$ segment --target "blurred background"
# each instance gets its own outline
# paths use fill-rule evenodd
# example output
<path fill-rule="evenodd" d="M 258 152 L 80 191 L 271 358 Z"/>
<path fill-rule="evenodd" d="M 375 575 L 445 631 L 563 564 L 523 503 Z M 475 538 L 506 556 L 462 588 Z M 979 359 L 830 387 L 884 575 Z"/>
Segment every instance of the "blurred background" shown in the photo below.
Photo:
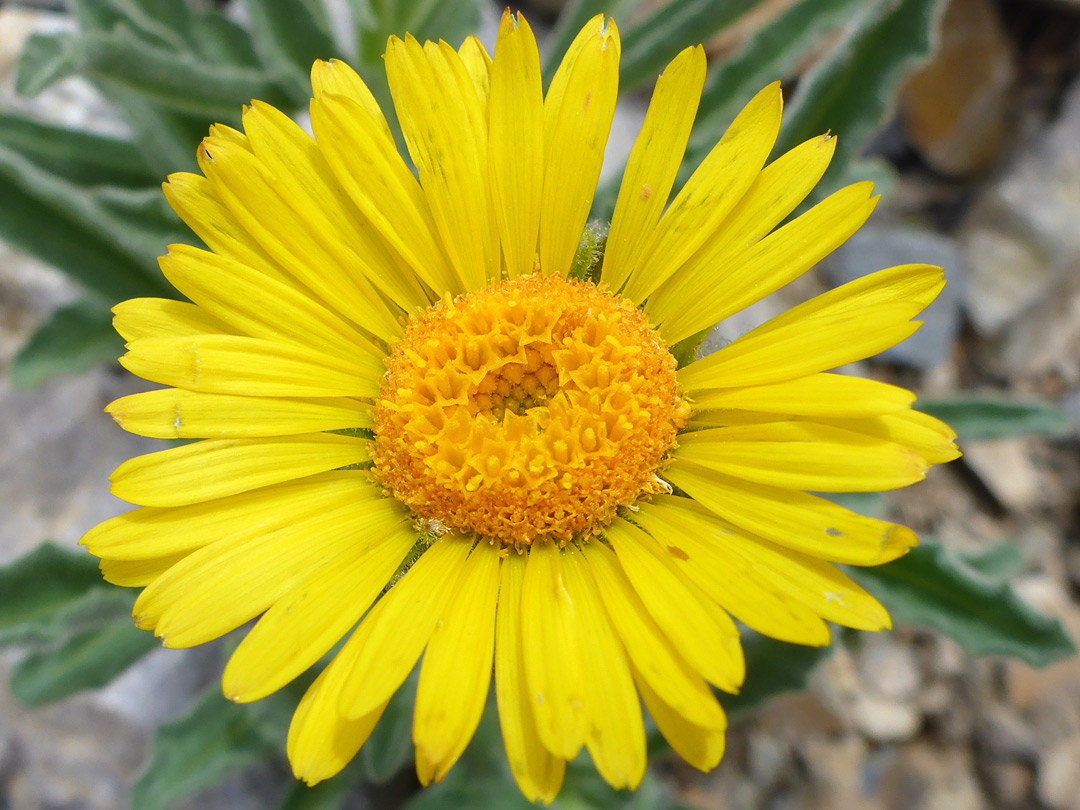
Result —
<path fill-rule="evenodd" d="M 868 226 L 811 274 L 716 329 L 702 349 L 714 349 L 806 297 L 886 266 L 921 261 L 945 266 L 949 284 L 915 337 L 871 362 L 844 370 L 908 386 L 959 431 L 964 457 L 905 491 L 844 501 L 847 506 L 909 524 L 927 541 L 921 555 L 860 580 L 891 609 L 898 629 L 885 635 L 844 635 L 826 652 L 748 640 L 748 688 L 732 702 L 727 756 L 715 772 L 700 775 L 658 746 L 645 784 L 637 794 L 613 794 L 573 769 L 558 807 L 725 810 L 1080 810 L 1080 485 L 1080 3 L 1075 0 L 534 0 L 520 4 L 542 40 L 547 78 L 580 23 L 599 10 L 616 14 L 623 36 L 622 92 L 593 215 L 606 220 L 656 75 L 680 49 L 704 40 L 712 71 L 681 179 L 701 160 L 744 102 L 769 81 L 783 79 L 787 111 L 781 146 L 832 129 L 841 147 L 816 199 L 853 180 L 874 179 L 884 197 Z M 506 775 L 492 710 L 449 786 L 418 796 L 410 768 L 409 705 L 394 706 L 356 767 L 320 790 L 294 789 L 280 753 L 294 697 L 240 709 L 224 702 L 215 686 L 229 642 L 185 652 L 166 651 L 129 626 L 130 594 L 100 586 L 93 563 L 70 551 L 87 528 L 125 509 L 107 493 L 108 475 L 119 462 L 162 445 L 122 433 L 101 410 L 110 400 L 150 387 L 121 371 L 108 307 L 130 296 L 173 296 L 153 261 L 170 241 L 195 242 L 166 206 L 158 188 L 168 172 L 194 169 L 194 149 L 211 122 L 238 123 L 241 104 L 260 97 L 304 119 L 312 59 L 347 57 L 386 101 L 380 56 L 388 34 L 409 31 L 455 44 L 475 32 L 491 51 L 502 3 L 479 0 L 227 0 L 27 0 L 0 3 L 0 567 L 0 783 L 0 810 L 155 810 L 167 808 L 510 808 L 521 803 Z"/>

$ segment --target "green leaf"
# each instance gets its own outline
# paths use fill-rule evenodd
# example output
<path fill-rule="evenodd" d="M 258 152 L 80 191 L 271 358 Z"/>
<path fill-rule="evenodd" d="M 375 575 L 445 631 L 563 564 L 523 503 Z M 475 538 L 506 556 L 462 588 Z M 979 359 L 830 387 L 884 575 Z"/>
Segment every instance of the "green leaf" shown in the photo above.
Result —
<path fill-rule="evenodd" d="M 81 131 L 37 122 L 19 115 L 0 113 L 0 145 L 8 147 L 44 169 L 78 185 L 106 184 L 138 187 L 152 184 L 156 187 L 159 178 L 149 171 L 139 152 L 132 143 Z"/>
<path fill-rule="evenodd" d="M 250 19 L 254 46 L 267 70 L 282 80 L 296 103 L 304 104 L 310 96 L 310 70 L 315 59 L 328 59 L 337 55 L 337 48 L 325 24 L 324 11 L 317 0 L 245 0 L 244 6 Z"/>
<path fill-rule="evenodd" d="M 201 138 L 206 137 L 211 120 L 204 116 L 196 116 L 168 109 L 124 88 L 118 84 L 99 77 L 96 83 L 106 97 L 119 109 L 133 130 L 134 142 L 156 177 L 163 178 L 173 171 L 197 171 L 196 150 Z M 239 123 L 241 108 L 239 103 L 232 114 L 217 120 L 234 126 Z"/>
<path fill-rule="evenodd" d="M 942 4 L 941 0 L 875 0 L 864 5 L 839 43 L 802 78 L 794 99 L 788 108 L 774 154 L 779 154 L 815 136 L 831 131 L 839 136 L 836 152 L 829 169 L 807 203 L 820 199 L 838 187 L 841 180 L 851 180 L 846 174 L 848 166 L 890 113 L 894 94 L 902 79 L 930 53 L 933 32 Z"/>
<path fill-rule="evenodd" d="M 244 66 L 258 69 L 262 64 L 256 52 L 251 34 L 247 30 L 230 20 L 218 11 L 212 10 L 199 15 L 195 20 L 194 29 L 195 46 L 199 54 L 208 61 Z"/>
<path fill-rule="evenodd" d="M 737 54 L 716 68 L 710 75 L 703 93 L 687 150 L 689 158 L 684 162 L 683 173 L 687 176 L 706 154 L 719 140 L 742 107 L 759 91 L 772 82 L 789 76 L 812 48 L 832 29 L 848 21 L 865 0 L 801 0 L 787 8 L 753 34 Z"/>
<path fill-rule="evenodd" d="M 925 542 L 900 559 L 878 567 L 846 569 L 849 574 L 879 599 L 898 623 L 930 627 L 954 639 L 973 655 L 1005 655 L 1018 658 L 1039 668 L 1076 653 L 1058 621 L 1041 615 L 1021 602 L 1009 586 L 981 574 L 943 546 Z"/>
<path fill-rule="evenodd" d="M 279 806 L 277 810 L 336 810 L 342 806 L 353 783 L 340 775 L 311 787 L 301 782 L 295 783 Z"/>
<path fill-rule="evenodd" d="M 640 0 L 569 0 L 560 13 L 553 31 L 545 44 L 542 56 L 544 88 L 548 86 L 563 57 L 573 40 L 589 20 L 600 13 L 615 18 L 617 24 L 625 25 L 636 7 L 640 4 Z"/>
<path fill-rule="evenodd" d="M 16 645 L 27 645 L 39 647 L 56 646 L 75 635 L 99 627 L 103 624 L 118 620 L 131 624 L 131 613 L 135 597 L 132 591 L 111 585 L 103 581 L 99 576 L 97 582 L 80 595 L 74 595 L 70 599 L 49 612 L 0 628 L 0 647 Z"/>
<path fill-rule="evenodd" d="M 1001 439 L 1016 436 L 1035 436 L 1058 437 L 1067 435 L 1071 429 L 1070 422 L 1066 414 L 1050 403 L 1010 401 L 985 397 L 970 396 L 946 400 L 927 399 L 918 401 L 915 407 L 920 410 L 946 422 L 955 430 L 960 440 L 964 441 Z"/>
<path fill-rule="evenodd" d="M 53 625 L 68 606 L 92 589 L 105 587 L 97 566 L 97 560 L 84 551 L 67 549 L 47 541 L 12 563 L 0 569 L 0 593 L 4 594 L 0 602 L 0 645 L 15 634 L 23 634 L 31 627 Z"/>
<path fill-rule="evenodd" d="M 131 622 L 130 615 L 86 631 L 63 642 L 57 648 L 28 655 L 13 670 L 10 683 L 13 695 L 25 706 L 34 707 L 54 702 L 82 690 L 104 686 L 148 652 L 159 645 L 151 633 L 138 630 Z"/>
<path fill-rule="evenodd" d="M 109 32 L 119 28 L 126 28 L 134 32 L 139 39 L 150 45 L 176 51 L 187 50 L 191 42 L 194 19 L 186 0 L 74 0 L 75 12 L 81 29 L 85 32 Z"/>
<path fill-rule="evenodd" d="M 444 39 L 457 49 L 466 37 L 477 29 L 481 18 L 482 0 L 460 0 L 451 4 L 440 0 L 351 0 L 358 26 L 358 42 L 361 58 L 365 64 L 376 64 L 385 51 L 387 40 L 392 34 L 403 38 L 409 32 L 419 41 Z"/>
<path fill-rule="evenodd" d="M 987 579 L 1003 582 L 1018 574 L 1022 570 L 1024 563 L 1023 554 L 1017 545 L 1010 543 L 1002 543 L 987 549 L 973 553 L 962 554 L 962 560 L 965 565 Z"/>
<path fill-rule="evenodd" d="M 161 727 L 156 734 L 150 763 L 132 788 L 131 805 L 140 810 L 165 810 L 189 794 L 216 784 L 230 772 L 255 764 L 274 754 L 277 749 L 266 741 L 258 731 L 251 707 L 234 704 L 226 700 L 216 686 L 207 690 L 185 715 Z"/>
<path fill-rule="evenodd" d="M 215 120 L 234 116 L 242 104 L 255 97 L 282 106 L 287 100 L 271 76 L 264 71 L 240 66 L 205 62 L 191 52 L 172 51 L 140 40 L 129 27 L 116 27 L 110 33 L 90 32 L 80 38 L 79 72 L 95 82 L 107 82 L 113 89 L 125 89 L 172 110 Z"/>
<path fill-rule="evenodd" d="M 91 299 L 83 299 L 59 309 L 43 324 L 19 350 L 12 362 L 9 371 L 12 383 L 19 388 L 33 388 L 52 376 L 63 373 L 81 373 L 100 362 L 115 360 L 123 353 L 123 341 L 112 328 L 112 315 L 107 306 Z"/>
<path fill-rule="evenodd" d="M 746 676 L 743 688 L 738 695 L 718 694 L 719 700 L 730 715 L 735 715 L 753 710 L 770 698 L 782 693 L 802 689 L 813 669 L 832 652 L 829 647 L 809 647 L 780 642 L 746 629 L 741 636 L 746 662 Z"/>
<path fill-rule="evenodd" d="M 686 47 L 697 45 L 759 4 L 762 0 L 728 0 L 722 3 L 715 0 L 675 0 L 658 6 L 646 17 L 628 28 L 622 36 L 622 54 L 620 72 L 620 92 L 647 81 L 654 81 L 667 63 Z"/>
<path fill-rule="evenodd" d="M 361 750 L 362 771 L 369 781 L 376 783 L 385 783 L 413 761 L 412 723 L 419 666 L 393 696 L 368 741 Z"/>
<path fill-rule="evenodd" d="M 19 95 L 30 98 L 35 97 L 52 84 L 75 73 L 79 62 L 79 55 L 76 37 L 68 33 L 52 34 L 33 34 L 28 38 L 18 59 L 15 86 L 16 91 Z"/>

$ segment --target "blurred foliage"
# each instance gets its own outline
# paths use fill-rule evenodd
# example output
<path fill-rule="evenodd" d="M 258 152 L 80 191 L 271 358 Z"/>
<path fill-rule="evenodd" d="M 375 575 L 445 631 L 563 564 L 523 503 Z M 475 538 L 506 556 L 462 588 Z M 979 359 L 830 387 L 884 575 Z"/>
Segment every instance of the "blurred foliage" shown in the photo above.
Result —
<path fill-rule="evenodd" d="M 15 113 L 0 113 L 0 237 L 66 273 L 86 291 L 84 299 L 58 310 L 25 345 L 10 370 L 14 383 L 32 387 L 53 374 L 78 371 L 119 353 L 119 341 L 110 328 L 109 306 L 128 297 L 177 295 L 157 271 L 156 258 L 169 242 L 192 240 L 166 206 L 157 185 L 168 173 L 194 169 L 195 146 L 213 122 L 238 125 L 241 105 L 256 97 L 296 113 L 308 104 L 308 71 L 313 59 L 343 56 L 358 69 L 394 123 L 381 57 L 389 34 L 460 41 L 478 26 L 483 0 L 350 0 L 355 49 L 348 53 L 321 0 L 237 0 L 247 24 L 242 26 L 218 10 L 197 11 L 180 0 L 72 0 L 78 32 L 30 36 L 18 65 L 17 92 L 32 97 L 67 76 L 82 76 L 96 87 L 130 126 L 130 141 L 40 123 Z M 750 96 L 768 82 L 789 77 L 827 42 L 797 85 L 776 150 L 780 151 L 831 128 L 840 135 L 838 153 L 816 199 L 854 179 L 881 175 L 883 169 L 859 161 L 867 142 L 885 121 L 899 81 L 927 51 L 941 0 L 800 0 L 754 31 L 735 52 L 713 61 L 678 183 L 684 183 Z M 157 645 L 152 636 L 131 627 L 132 592 L 104 584 L 90 557 L 45 544 L 0 572 L 0 645 L 22 644 L 29 650 L 12 671 L 12 691 L 24 704 L 38 705 L 105 684 Z M 1005 546 L 973 558 L 960 558 L 933 544 L 885 566 L 850 571 L 885 603 L 899 623 L 930 627 L 952 636 L 974 654 L 1008 654 L 1040 666 L 1074 652 L 1059 624 L 1024 607 L 1004 580 L 1023 562 Z M 182 716 L 159 729 L 150 763 L 134 787 L 133 804 L 143 810 L 163 810 L 239 768 L 282 757 L 288 719 L 307 681 L 303 679 L 253 706 L 235 706 L 212 687 Z M 644 90 L 672 56 L 736 22 L 762 0 L 677 0 L 641 15 L 638 0 L 569 0 L 544 49 L 545 82 L 582 23 L 599 12 L 618 16 L 623 40 L 622 91 Z M 331 810 L 340 806 L 354 783 L 383 784 L 411 770 L 414 675 L 393 700 L 358 760 L 339 777 L 313 789 L 297 785 L 282 798 L 281 810 Z M 495 710 L 490 706 L 471 746 L 444 782 L 409 800 L 408 810 L 527 807 L 513 784 L 501 745 Z M 962 439 L 998 438 L 1021 433 L 1055 436 L 1064 430 L 1063 416 L 1049 405 L 968 399 L 919 403 L 922 409 L 954 424 Z M 750 710 L 779 692 L 800 688 L 828 649 L 793 647 L 748 632 L 744 640 L 749 677 L 741 695 L 721 697 L 731 714 Z M 565 787 L 552 808 L 650 810 L 674 806 L 651 775 L 636 793 L 615 793 L 584 759 L 570 764 Z M 601 219 L 610 217 L 618 181 L 600 190 L 593 211 Z M 862 512 L 879 510 L 882 497 L 873 494 L 836 499 Z M 602 235 L 597 231 L 580 263 L 580 275 L 589 274 Z M 665 756 L 666 746 L 652 729 L 649 751 Z"/>

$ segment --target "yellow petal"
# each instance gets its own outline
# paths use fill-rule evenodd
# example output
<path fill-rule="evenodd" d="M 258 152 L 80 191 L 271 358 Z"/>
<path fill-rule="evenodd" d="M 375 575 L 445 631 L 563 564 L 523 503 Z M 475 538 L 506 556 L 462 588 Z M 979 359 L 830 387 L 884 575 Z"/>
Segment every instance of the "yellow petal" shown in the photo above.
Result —
<path fill-rule="evenodd" d="M 132 560 L 124 560 L 102 559 L 99 566 L 105 581 L 118 586 L 127 587 L 143 587 L 151 583 L 186 556 L 187 552 L 160 557 Z"/>
<path fill-rule="evenodd" d="M 887 613 L 877 601 L 845 575 L 826 562 L 739 531 L 690 499 L 665 496 L 660 501 L 659 511 L 699 538 L 701 542 L 694 550 L 705 544 L 721 548 L 729 556 L 742 558 L 745 575 L 765 587 L 770 587 L 790 599 L 802 603 L 824 619 L 858 629 L 875 631 L 892 627 Z M 708 566 L 708 561 L 703 559 L 701 563 Z"/>
<path fill-rule="evenodd" d="M 200 175 L 187 173 L 171 174 L 163 187 L 166 199 L 177 214 L 211 250 L 220 255 L 241 263 L 280 283 L 302 290 L 307 289 L 277 264 L 245 229 L 217 195 L 208 179 Z"/>
<path fill-rule="evenodd" d="M 355 99 L 329 94 L 317 98 L 311 105 L 312 125 L 320 150 L 346 194 L 384 241 L 397 253 L 413 272 L 433 290 L 457 294 L 465 290 L 456 276 L 440 244 L 431 210 L 419 184 L 397 150 L 396 143 L 382 129 L 386 122 L 380 115 L 376 121 Z"/>
<path fill-rule="evenodd" d="M 200 167 L 211 182 L 215 192 L 243 227 L 277 263 L 299 282 L 308 288 L 328 307 L 385 340 L 400 336 L 401 326 L 397 320 L 398 311 L 381 298 L 366 278 L 354 267 L 339 264 L 337 255 L 326 250 L 328 243 L 343 236 L 327 227 L 312 231 L 307 227 L 297 227 L 297 215 L 284 198 L 280 182 L 253 154 L 231 143 L 213 139 L 205 139 L 196 152 Z"/>
<path fill-rule="evenodd" d="M 117 497 L 141 506 L 179 506 L 222 497 L 366 461 L 369 457 L 367 439 L 334 434 L 315 433 L 296 436 L 255 439 L 211 439 L 133 458 L 120 465 L 112 475 L 110 491 Z"/>
<path fill-rule="evenodd" d="M 610 19 L 605 29 L 586 27 L 572 46 L 553 80 L 544 103 L 544 134 L 543 181 L 538 248 L 541 272 L 565 276 L 569 271 L 591 209 L 618 93 L 618 71 L 621 46 L 617 26 Z"/>
<path fill-rule="evenodd" d="M 714 409 L 740 409 L 779 414 L 839 418 L 876 416 L 886 413 L 905 411 L 915 400 L 914 394 L 902 388 L 873 380 L 838 374 L 822 373 L 780 383 L 742 388 L 725 388 L 695 392 L 692 397 L 695 411 Z"/>
<path fill-rule="evenodd" d="M 349 357 L 359 353 L 377 357 L 382 354 L 377 346 L 342 319 L 307 295 L 265 276 L 247 266 L 210 252 L 184 245 L 170 245 L 168 255 L 159 258 L 159 266 L 170 283 L 207 313 L 229 324 L 236 332 L 259 338 L 290 341 L 329 353 Z"/>
<path fill-rule="evenodd" d="M 487 120 L 462 58 L 447 44 L 422 46 L 409 34 L 404 41 L 391 36 L 385 57 L 388 81 L 404 135 L 440 235 L 457 274 L 467 290 L 478 289 L 499 276 L 499 256 L 497 235 L 490 209 L 487 173 Z"/>
<path fill-rule="evenodd" d="M 346 503 L 270 533 L 242 539 L 234 537 L 218 541 L 188 555 L 148 586 L 137 599 L 133 613 L 140 628 L 151 629 L 171 648 L 191 647 L 218 638 L 264 612 L 319 566 L 333 566 L 342 554 L 349 553 L 368 528 L 385 522 L 388 515 L 400 514 L 401 506 L 386 498 L 368 502 Z"/>
<path fill-rule="evenodd" d="M 344 97 L 358 106 L 382 134 L 383 139 L 392 145 L 394 139 L 383 112 L 373 94 L 359 75 L 346 63 L 337 59 L 316 60 L 312 66 L 311 77 L 314 98 L 319 101 L 326 95 L 335 95 Z"/>
<path fill-rule="evenodd" d="M 121 560 L 163 557 L 175 554 L 184 555 L 219 540 L 233 538 L 236 542 L 277 531 L 283 527 L 345 503 L 371 502 L 382 498 L 380 490 L 368 480 L 367 473 L 360 471 L 333 471 L 263 489 L 202 503 L 172 508 L 145 507 L 128 512 L 95 526 L 80 541 L 93 555 Z"/>
<path fill-rule="evenodd" d="M 678 711 L 661 699 L 644 678 L 635 673 L 637 683 L 647 710 L 666 741 L 688 763 L 702 772 L 707 772 L 715 768 L 722 758 L 725 750 L 725 726 L 718 729 L 697 725 L 688 718 L 695 717 Z"/>
<path fill-rule="evenodd" d="M 363 355 L 346 360 L 297 345 L 232 335 L 195 335 L 178 338 L 148 338 L 131 341 L 126 354 L 120 358 L 121 365 L 135 375 L 160 384 L 209 393 L 273 397 L 334 397 L 338 396 L 373 397 L 378 394 L 378 380 L 386 372 L 381 362 Z"/>
<path fill-rule="evenodd" d="M 352 667 L 352 658 L 342 650 L 309 688 L 301 700 L 292 718 L 287 737 L 287 754 L 295 776 L 311 786 L 336 775 L 352 760 L 369 737 L 382 715 L 389 699 L 365 715 L 352 721 L 339 714 L 340 691 Z"/>
<path fill-rule="evenodd" d="M 380 594 L 416 541 L 407 512 L 403 509 L 396 513 L 388 512 L 382 521 L 371 523 L 353 545 L 333 560 L 333 564 L 313 571 L 280 599 L 266 612 L 232 654 L 225 669 L 222 684 L 223 691 L 230 700 L 244 703 L 258 700 L 278 690 L 318 661 L 361 617 Z"/>
<path fill-rule="evenodd" d="M 186 438 L 247 438 L 291 435 L 351 428 L 370 428 L 373 424 L 370 405 L 348 398 L 302 399 L 274 399 L 199 393 L 170 388 L 135 394 L 114 401 L 105 409 L 119 426 L 133 434 L 163 439 Z"/>
<path fill-rule="evenodd" d="M 580 662 L 576 610 L 563 578 L 563 555 L 577 553 L 569 548 L 563 552 L 552 542 L 542 542 L 531 545 L 522 588 L 521 607 L 522 620 L 521 627 L 525 679 L 538 734 L 545 747 L 558 757 L 569 760 L 576 756 L 584 741 L 585 728 L 583 675 Z"/>
<path fill-rule="evenodd" d="M 631 302 L 640 303 L 663 282 L 672 276 L 718 229 L 755 180 L 773 147 L 779 129 L 782 106 L 782 96 L 778 81 L 760 91 L 736 118 L 724 136 L 704 160 L 665 212 L 648 242 L 636 258 L 623 293 Z"/>
<path fill-rule="evenodd" d="M 830 426 L 788 421 L 694 431 L 681 434 L 673 457 L 700 465 L 729 476 L 777 487 L 825 492 L 877 491 L 900 488 L 924 479 L 929 464 L 915 451 L 895 443 Z"/>
<path fill-rule="evenodd" d="M 827 420 L 828 424 L 898 443 L 917 452 L 931 464 L 945 463 L 960 457 L 960 452 L 955 444 L 956 434 L 947 424 L 927 414 L 912 409 L 854 419 L 841 419 Z"/>
<path fill-rule="evenodd" d="M 678 276 L 651 298 L 646 308 L 653 320 L 661 322 L 661 332 L 669 342 L 677 342 L 715 324 L 755 303 L 803 274 L 840 246 L 863 225 L 873 211 L 879 198 L 871 196 L 873 188 L 871 183 L 859 183 L 839 190 L 799 217 L 763 239 L 751 241 L 750 227 L 741 226 L 745 236 L 701 251 L 680 272 Z M 722 276 L 717 268 L 726 269 Z"/>
<path fill-rule="evenodd" d="M 360 718 L 389 699 L 411 671 L 459 584 L 472 543 L 469 539 L 454 534 L 442 537 L 423 553 L 404 576 L 399 579 L 367 615 L 344 649 L 357 648 L 355 661 L 341 694 L 340 710 L 345 717 Z"/>
<path fill-rule="evenodd" d="M 660 551 L 655 542 L 638 528 L 620 518 L 605 529 L 605 535 L 611 543 L 622 568 L 651 615 L 686 661 L 709 682 L 728 692 L 737 692 L 746 674 L 738 632 L 733 622 L 721 611 L 712 609 L 704 595 L 676 569 L 672 560 Z"/>
<path fill-rule="evenodd" d="M 428 306 L 432 301 L 414 275 L 353 210 L 314 140 L 284 113 L 265 103 L 254 101 L 244 114 L 244 125 L 257 158 L 275 183 L 300 227 L 304 227 L 347 278 L 364 279 L 408 312 Z"/>
<path fill-rule="evenodd" d="M 866 358 L 894 345 L 914 333 L 921 323 L 909 321 L 930 304 L 945 285 L 941 268 L 922 265 L 907 265 L 877 272 L 812 299 L 763 324 L 719 351 L 680 369 L 679 380 L 684 389 L 738 387 L 767 384 L 804 376 Z"/>
<path fill-rule="evenodd" d="M 477 37 L 471 35 L 466 37 L 458 52 L 472 82 L 477 96 L 486 114 L 488 110 L 491 92 L 493 62 L 483 45 Z"/>
<path fill-rule="evenodd" d="M 423 785 L 441 781 L 466 748 L 481 718 L 489 691 L 495 635 L 495 622 L 499 583 L 500 547 L 481 540 L 464 565 L 460 587 L 447 605 L 428 642 L 421 667 L 414 714 L 413 739 L 416 749 L 416 765 L 418 777 Z"/>
<path fill-rule="evenodd" d="M 501 564 L 498 610 L 496 626 L 495 673 L 498 714 L 508 761 L 518 787 L 529 801 L 551 804 L 561 788 L 565 770 L 565 761 L 553 755 L 543 746 L 538 735 L 525 678 L 523 656 L 521 595 L 527 560 L 526 555 L 511 553 Z"/>
<path fill-rule="evenodd" d="M 512 277 L 533 272 L 536 253 L 543 179 L 543 96 L 538 49 L 530 27 L 523 17 L 514 15 L 507 9 L 502 17 L 491 77 L 491 99 L 489 129 L 489 150 L 491 193 L 507 274 Z"/>
<path fill-rule="evenodd" d="M 701 45 L 683 50 L 668 66 L 657 81 L 643 125 L 628 159 L 621 183 L 605 251 L 601 280 L 610 290 L 619 290 L 636 264 L 638 256 L 651 236 L 665 208 L 680 166 L 699 103 L 707 68 L 704 50 Z"/>
<path fill-rule="evenodd" d="M 683 462 L 673 462 L 664 472 L 665 477 L 715 514 L 737 526 L 786 547 L 824 559 L 858 565 L 876 565 L 898 558 L 919 542 L 914 533 L 906 527 L 855 514 L 828 501 L 805 493 L 769 487 L 729 478 L 696 465 Z"/>
<path fill-rule="evenodd" d="M 675 710 L 709 727 L 722 730 L 727 724 L 722 710 L 705 681 L 685 661 L 650 615 L 616 560 L 614 553 L 601 543 L 585 543 L 582 550 L 608 612 L 608 616 L 621 638 L 634 667 Z"/>
<path fill-rule="evenodd" d="M 168 338 L 206 334 L 230 334 L 232 330 L 228 325 L 193 304 L 169 299 L 141 298 L 124 301 L 113 307 L 113 326 L 126 341 L 131 342 L 146 338 Z"/>
<path fill-rule="evenodd" d="M 563 570 L 567 586 L 575 607 L 585 700 L 586 731 L 585 744 L 599 773 L 615 789 L 637 789 L 644 774 L 646 763 L 645 734 L 638 696 L 634 686 L 626 653 L 609 620 L 586 560 L 580 553 L 563 553 Z"/>

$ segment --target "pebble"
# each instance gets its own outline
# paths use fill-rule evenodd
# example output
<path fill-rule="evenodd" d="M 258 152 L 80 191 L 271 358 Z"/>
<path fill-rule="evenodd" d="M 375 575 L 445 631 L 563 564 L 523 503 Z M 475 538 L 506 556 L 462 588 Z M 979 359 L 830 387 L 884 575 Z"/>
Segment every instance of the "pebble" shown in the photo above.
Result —
<path fill-rule="evenodd" d="M 910 646 L 889 635 L 875 635 L 867 638 L 857 656 L 857 664 L 860 677 L 863 683 L 878 696 L 899 701 L 911 700 L 922 686 L 922 675 L 919 669 L 914 652 Z"/>
<path fill-rule="evenodd" d="M 1073 737 L 1058 742 L 1049 747 L 1040 761 L 1036 781 L 1036 792 L 1041 802 L 1053 810 L 1080 810 L 1080 737 Z"/>

